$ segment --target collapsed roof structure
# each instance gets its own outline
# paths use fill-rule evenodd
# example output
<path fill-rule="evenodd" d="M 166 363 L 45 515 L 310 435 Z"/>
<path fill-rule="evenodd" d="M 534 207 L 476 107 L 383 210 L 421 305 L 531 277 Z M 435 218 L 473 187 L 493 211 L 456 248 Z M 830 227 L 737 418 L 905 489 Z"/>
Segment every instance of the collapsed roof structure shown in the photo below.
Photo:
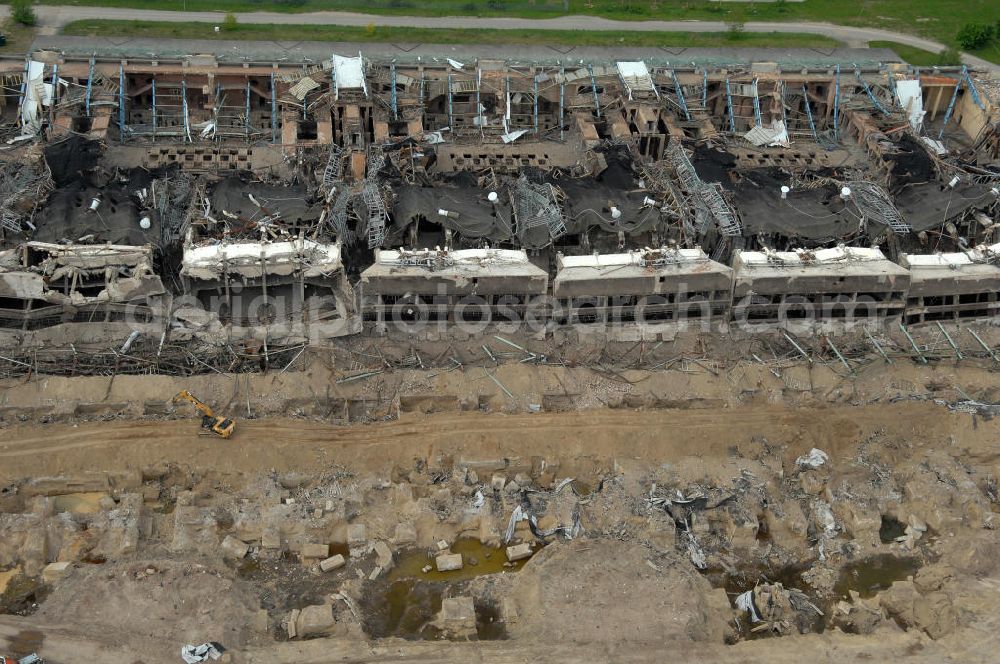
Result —
<path fill-rule="evenodd" d="M 358 332 L 363 318 L 382 321 L 388 308 L 434 281 L 448 298 L 488 294 L 493 308 L 507 295 L 521 305 L 550 291 L 571 312 L 559 321 L 669 319 L 678 312 L 639 306 L 684 278 L 692 299 L 708 301 L 711 319 L 727 320 L 732 304 L 747 296 L 758 319 L 807 281 L 817 294 L 883 293 L 882 317 L 902 316 L 908 277 L 935 261 L 918 256 L 965 254 L 976 265 L 993 265 L 987 247 L 1000 240 L 1000 131 L 996 80 L 964 68 L 939 68 L 931 76 L 901 64 L 848 64 L 860 58 L 833 55 L 824 65 L 768 62 L 672 64 L 655 58 L 521 63 L 497 59 L 383 58 L 347 52 L 312 62 L 234 60 L 222 54 L 122 59 L 37 50 L 27 61 L 0 60 L 3 88 L 0 121 L 8 143 L 0 169 L 0 230 L 4 246 L 144 247 L 142 268 L 125 258 L 109 268 L 105 298 L 124 305 L 130 296 L 111 286 L 136 272 L 159 274 L 167 305 L 163 334 L 215 346 L 246 340 L 277 345 Z M 846 265 L 851 273 L 877 267 L 889 286 L 843 290 L 820 282 Z M 81 281 L 62 285 L 69 302 L 89 297 Z M 527 281 L 507 291 L 489 282 L 516 273 Z M 39 271 L 42 265 L 18 260 L 7 271 Z M 453 319 L 454 301 L 437 314 Z"/>

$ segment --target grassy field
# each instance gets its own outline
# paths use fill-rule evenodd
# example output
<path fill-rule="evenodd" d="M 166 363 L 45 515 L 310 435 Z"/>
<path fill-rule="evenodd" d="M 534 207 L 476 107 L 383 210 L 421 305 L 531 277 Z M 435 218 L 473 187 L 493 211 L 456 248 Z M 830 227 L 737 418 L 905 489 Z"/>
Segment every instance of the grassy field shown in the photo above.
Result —
<path fill-rule="evenodd" d="M 289 40 L 426 43 L 437 44 L 487 44 L 491 45 L 532 44 L 586 46 L 638 46 L 643 47 L 676 46 L 717 47 L 723 46 L 830 47 L 838 45 L 835 40 L 818 35 L 787 33 L 743 33 L 735 38 L 727 33 L 581 31 L 533 30 L 425 29 L 385 27 L 358 27 L 319 25 L 238 24 L 231 29 L 215 33 L 213 24 L 193 22 L 176 23 L 141 21 L 111 21 L 90 20 L 71 23 L 64 28 L 63 34 L 86 36 L 120 36 L 126 34 L 133 37 L 284 41 Z"/>
<path fill-rule="evenodd" d="M 185 11 L 209 10 L 228 11 L 263 11 L 296 12 L 334 10 L 384 14 L 434 16 L 462 15 L 508 17 L 550 18 L 566 14 L 587 14 L 622 20 L 666 19 L 671 20 L 816 21 L 863 27 L 874 27 L 924 36 L 954 47 L 957 32 L 965 23 L 995 23 L 1000 17 L 997 0 L 809 0 L 798 2 L 711 2 L 707 0 L 38 0 L 41 4 L 106 6 Z M 1000 39 L 995 39 L 991 45 L 973 53 L 994 62 L 1000 62 Z"/>
<path fill-rule="evenodd" d="M 28 27 L 20 25 L 9 19 L 0 22 L 0 31 L 6 36 L 7 42 L 6 46 L 0 48 L 0 53 L 7 53 L 22 54 L 26 52 L 34 38 L 36 29 L 32 27 Z"/>
<path fill-rule="evenodd" d="M 958 53 L 952 50 L 939 53 L 932 52 L 891 41 L 872 41 L 867 44 L 872 48 L 887 48 L 891 49 L 904 60 L 912 65 L 924 67 L 929 66 L 954 65 L 961 63 Z"/>

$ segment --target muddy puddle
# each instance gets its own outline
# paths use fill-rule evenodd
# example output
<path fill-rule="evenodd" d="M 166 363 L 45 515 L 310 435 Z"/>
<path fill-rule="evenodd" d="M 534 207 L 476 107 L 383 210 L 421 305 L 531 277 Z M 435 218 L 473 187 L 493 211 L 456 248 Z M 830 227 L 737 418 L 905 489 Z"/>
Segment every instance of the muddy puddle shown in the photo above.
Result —
<path fill-rule="evenodd" d="M 16 634 L 7 638 L 7 647 L 3 649 L 6 655 L 19 658 L 38 653 L 44 641 L 44 636 L 41 631 L 31 630 L 22 630 Z"/>
<path fill-rule="evenodd" d="M 369 590 L 364 603 L 365 631 L 373 638 L 397 637 L 410 640 L 443 638 L 442 631 L 434 622 L 440 612 L 443 598 L 464 596 L 469 581 L 479 576 L 516 572 L 523 567 L 527 559 L 511 563 L 507 561 L 504 547 L 488 547 L 475 539 L 460 539 L 451 546 L 451 552 L 463 554 L 463 569 L 439 573 L 434 566 L 434 556 L 423 549 L 412 550 L 399 555 L 397 564 L 386 577 Z M 481 640 L 496 640 L 508 638 L 497 606 L 476 598 L 474 602 L 476 618 L 476 635 L 467 637 Z M 422 571 L 428 566 L 433 568 L 428 572 Z"/>
<path fill-rule="evenodd" d="M 33 614 L 47 595 L 49 591 L 49 587 L 43 584 L 39 577 L 29 577 L 22 574 L 16 574 L 7 580 L 6 586 L 0 597 L 0 613 L 27 616 Z"/>
<path fill-rule="evenodd" d="M 69 512 L 75 514 L 95 514 L 101 511 L 100 501 L 108 495 L 102 492 L 82 492 L 54 496 L 52 499 L 54 511 L 57 513 Z"/>
<path fill-rule="evenodd" d="M 762 566 L 743 569 L 731 570 L 715 567 L 703 571 L 703 575 L 707 578 L 714 588 L 724 588 L 731 599 L 735 596 L 753 588 L 760 583 L 780 583 L 786 588 L 794 588 L 808 593 L 812 591 L 811 587 L 802 578 L 803 573 L 809 569 L 809 565 L 791 565 L 778 568 L 771 568 Z"/>
<path fill-rule="evenodd" d="M 454 583 L 469 580 L 483 575 L 516 571 L 522 568 L 528 559 L 517 561 L 512 563 L 508 562 L 503 547 L 497 548 L 486 546 L 477 539 L 463 538 L 451 544 L 450 552 L 463 555 L 463 569 L 439 573 L 434 565 L 435 552 L 429 553 L 423 549 L 406 551 L 397 555 L 397 562 L 388 575 L 388 581 L 411 578 L 416 578 L 425 581 Z M 432 568 L 428 573 L 422 571 L 428 564 Z"/>
<path fill-rule="evenodd" d="M 795 623 L 800 632 L 822 633 L 826 630 L 829 613 L 826 609 L 828 602 L 823 602 L 812 587 L 803 578 L 803 573 L 810 569 L 808 564 L 772 568 L 764 566 L 757 566 L 744 569 L 730 570 L 719 568 L 710 568 L 703 572 L 714 588 L 724 589 L 732 607 L 736 610 L 736 598 L 747 591 L 753 590 L 759 584 L 779 584 L 786 589 L 800 590 L 814 604 L 822 610 L 824 615 L 809 613 L 799 615 Z M 754 630 L 762 623 L 753 623 L 745 613 L 735 620 L 739 635 L 737 640 L 752 640 L 772 637 L 777 635 L 769 630 Z"/>
<path fill-rule="evenodd" d="M 920 561 L 913 557 L 900 557 L 889 554 L 883 554 L 850 563 L 844 566 L 834 587 L 834 592 L 837 598 L 848 599 L 850 590 L 857 591 L 862 598 L 871 598 L 877 593 L 890 587 L 893 582 L 904 580 L 911 576 L 915 575 L 920 566 Z"/>
<path fill-rule="evenodd" d="M 906 524 L 891 516 L 887 515 L 882 515 L 879 533 L 880 541 L 884 544 L 889 544 L 895 542 L 898 538 L 903 537 L 906 533 Z"/>

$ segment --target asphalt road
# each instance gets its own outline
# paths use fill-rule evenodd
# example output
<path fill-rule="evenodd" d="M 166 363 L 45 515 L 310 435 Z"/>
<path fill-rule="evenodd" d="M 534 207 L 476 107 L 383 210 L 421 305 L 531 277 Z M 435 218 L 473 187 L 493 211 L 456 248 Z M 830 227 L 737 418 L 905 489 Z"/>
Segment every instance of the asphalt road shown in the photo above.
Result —
<path fill-rule="evenodd" d="M 598 30 L 718 32 L 727 30 L 725 23 L 712 21 L 618 21 L 598 17 L 573 15 L 546 19 L 455 17 L 417 17 L 372 15 L 348 12 L 275 13 L 267 12 L 237 13 L 240 23 L 267 24 L 322 24 L 352 26 L 376 25 L 401 27 L 505 29 Z M 186 12 L 99 7 L 38 5 L 35 9 L 42 34 L 53 34 L 70 22 L 84 19 L 212 22 L 222 24 L 224 12 Z M 746 31 L 811 33 L 835 38 L 852 47 L 864 47 L 871 40 L 888 40 L 931 51 L 941 51 L 945 45 L 921 37 L 879 29 L 854 27 L 812 22 L 747 22 L 745 26 Z M 1000 66 L 968 54 L 963 54 L 963 62 L 980 69 L 1000 70 Z M 5 5 L 0 8 L 0 17 L 6 17 L 10 9 Z"/>

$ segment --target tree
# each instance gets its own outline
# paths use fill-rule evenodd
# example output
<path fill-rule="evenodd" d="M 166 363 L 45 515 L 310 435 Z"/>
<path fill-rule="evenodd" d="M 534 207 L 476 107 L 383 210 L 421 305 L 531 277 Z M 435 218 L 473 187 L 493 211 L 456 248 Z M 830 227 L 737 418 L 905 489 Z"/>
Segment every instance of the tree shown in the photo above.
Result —
<path fill-rule="evenodd" d="M 14 21 L 26 26 L 33 26 L 37 24 L 37 17 L 34 12 L 31 0 L 11 0 L 10 7 L 10 14 Z"/>
<path fill-rule="evenodd" d="M 956 40 L 961 48 L 967 50 L 977 50 L 987 45 L 993 37 L 993 26 L 982 24 L 968 23 L 961 28 L 957 35 Z"/>
<path fill-rule="evenodd" d="M 238 21 L 236 15 L 230 12 L 225 15 L 222 25 L 222 30 L 228 32 L 232 32 L 236 30 L 238 26 Z"/>

